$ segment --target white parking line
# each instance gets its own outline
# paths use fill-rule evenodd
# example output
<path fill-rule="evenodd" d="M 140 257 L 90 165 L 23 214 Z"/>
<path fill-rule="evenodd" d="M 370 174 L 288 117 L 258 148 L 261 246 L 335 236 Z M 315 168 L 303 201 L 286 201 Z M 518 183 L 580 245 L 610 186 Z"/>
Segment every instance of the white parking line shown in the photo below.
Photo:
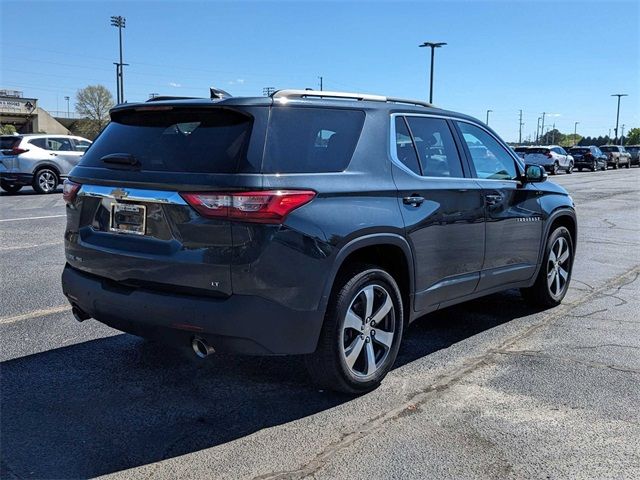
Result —
<path fill-rule="evenodd" d="M 32 217 L 13 218 L 11 219 L 0 219 L 0 222 L 21 221 L 26 220 L 28 220 L 43 219 L 64 217 L 67 215 L 65 214 L 61 214 L 59 215 L 42 216 Z"/>
<path fill-rule="evenodd" d="M 57 241 L 55 242 L 51 242 L 39 244 L 33 244 L 16 246 L 8 247 L 0 247 L 0 251 L 6 251 L 19 250 L 33 248 L 43 247 L 47 246 L 62 245 L 64 241 Z"/>
<path fill-rule="evenodd" d="M 37 318 L 53 314 L 69 311 L 71 310 L 71 305 L 63 305 L 61 306 L 38 310 L 15 316 L 7 317 L 0 317 L 0 324 L 5 324 L 14 323 L 19 321 Z"/>

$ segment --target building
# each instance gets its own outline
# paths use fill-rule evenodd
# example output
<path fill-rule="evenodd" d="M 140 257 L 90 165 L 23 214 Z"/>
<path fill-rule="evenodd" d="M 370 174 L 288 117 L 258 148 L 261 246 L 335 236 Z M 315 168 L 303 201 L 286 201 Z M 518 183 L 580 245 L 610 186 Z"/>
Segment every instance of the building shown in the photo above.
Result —
<path fill-rule="evenodd" d="M 38 99 L 34 98 L 25 98 L 22 91 L 8 90 L 0 90 L 0 125 L 13 125 L 16 129 L 18 133 L 38 133 L 61 134 L 68 134 L 71 132 L 55 118 L 46 111 L 38 106 Z"/>

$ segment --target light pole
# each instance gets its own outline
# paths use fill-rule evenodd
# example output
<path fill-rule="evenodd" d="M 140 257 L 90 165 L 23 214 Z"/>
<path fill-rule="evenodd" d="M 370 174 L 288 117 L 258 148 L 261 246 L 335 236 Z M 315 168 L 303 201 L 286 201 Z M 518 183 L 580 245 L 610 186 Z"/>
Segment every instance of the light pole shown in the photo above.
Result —
<path fill-rule="evenodd" d="M 577 145 L 577 125 L 581 122 L 576 122 L 578 121 L 574 122 L 574 146 Z"/>
<path fill-rule="evenodd" d="M 435 48 L 439 48 L 448 44 L 444 42 L 425 42 L 418 47 L 430 47 L 431 49 L 430 85 L 429 103 L 433 103 L 433 89 L 434 67 L 434 54 Z"/>
<path fill-rule="evenodd" d="M 519 142 L 517 143 L 521 144 L 522 142 L 522 127 L 526 124 L 522 122 L 522 110 L 519 110 Z"/>
<path fill-rule="evenodd" d="M 536 144 L 540 143 L 539 142 L 539 137 L 540 125 L 541 117 L 538 117 L 537 120 L 537 124 L 535 140 Z"/>
<path fill-rule="evenodd" d="M 118 103 L 124 103 L 124 97 L 123 64 L 122 32 L 122 30 L 126 25 L 126 18 L 121 16 L 111 16 L 111 25 L 118 28 L 119 34 L 119 46 L 118 81 L 117 85 L 118 89 Z"/>
<path fill-rule="evenodd" d="M 541 131 L 543 137 L 544 135 L 544 128 L 545 116 L 547 112 L 542 112 L 542 122 Z"/>
<path fill-rule="evenodd" d="M 70 116 L 70 105 L 69 107 L 70 97 L 68 96 L 66 96 L 64 97 L 67 103 L 67 118 L 71 117 Z"/>
<path fill-rule="evenodd" d="M 628 94 L 614 94 L 610 95 L 613 96 L 617 97 L 617 115 L 616 119 L 615 136 L 616 141 L 617 143 L 618 133 L 619 118 L 620 106 L 620 101 L 621 97 L 626 96 L 628 96 Z"/>
<path fill-rule="evenodd" d="M 621 132 L 620 145 L 624 145 L 624 136 L 625 124 L 622 124 L 621 128 Z"/>
<path fill-rule="evenodd" d="M 494 111 L 490 110 L 487 110 L 486 113 L 486 122 L 485 122 L 488 127 L 489 124 L 489 114 Z"/>
<path fill-rule="evenodd" d="M 319 76 L 319 81 L 320 91 L 323 91 L 323 76 Z"/>

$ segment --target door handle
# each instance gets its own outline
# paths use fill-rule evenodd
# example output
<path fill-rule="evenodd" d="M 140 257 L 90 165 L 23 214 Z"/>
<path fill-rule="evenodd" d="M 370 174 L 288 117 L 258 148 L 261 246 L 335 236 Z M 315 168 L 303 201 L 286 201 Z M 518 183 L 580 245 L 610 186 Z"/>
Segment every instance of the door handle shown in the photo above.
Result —
<path fill-rule="evenodd" d="M 416 194 L 412 194 L 414 195 L 408 196 L 403 198 L 403 203 L 407 205 L 411 205 L 415 207 L 419 206 L 423 203 L 425 199 L 421 196 Z"/>
<path fill-rule="evenodd" d="M 503 201 L 503 196 L 498 194 L 489 194 L 485 195 L 485 203 L 488 205 L 495 205 Z"/>

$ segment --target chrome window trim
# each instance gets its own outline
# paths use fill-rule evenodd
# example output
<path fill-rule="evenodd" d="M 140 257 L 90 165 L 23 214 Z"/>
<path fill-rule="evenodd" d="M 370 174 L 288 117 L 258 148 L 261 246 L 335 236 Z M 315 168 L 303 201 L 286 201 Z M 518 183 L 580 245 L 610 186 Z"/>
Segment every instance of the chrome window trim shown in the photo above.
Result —
<path fill-rule="evenodd" d="M 152 190 L 106 186 L 90 185 L 82 185 L 77 196 L 82 196 L 98 198 L 104 198 L 117 200 L 138 201 L 153 203 L 179 205 L 188 205 L 186 201 L 176 192 L 172 191 Z"/>

